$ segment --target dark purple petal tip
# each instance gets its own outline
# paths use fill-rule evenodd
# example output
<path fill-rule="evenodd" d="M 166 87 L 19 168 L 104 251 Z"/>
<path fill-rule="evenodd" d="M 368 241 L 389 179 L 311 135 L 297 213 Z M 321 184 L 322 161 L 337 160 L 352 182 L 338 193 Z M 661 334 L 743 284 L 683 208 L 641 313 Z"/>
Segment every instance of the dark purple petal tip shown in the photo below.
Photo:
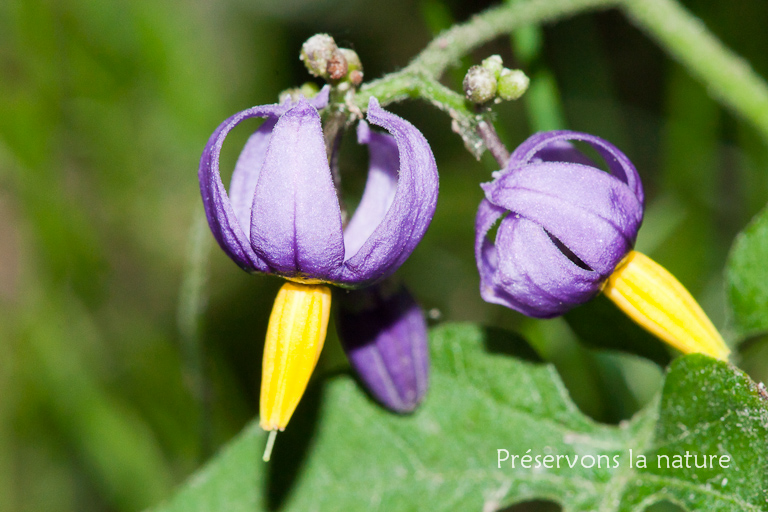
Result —
<path fill-rule="evenodd" d="M 390 410 L 401 413 L 412 412 L 423 399 L 428 387 L 429 358 L 427 328 L 422 310 L 405 287 L 386 281 L 365 289 L 340 292 L 337 327 L 342 344 L 350 362 L 360 379 L 374 398 Z"/>
<path fill-rule="evenodd" d="M 546 318 L 557 316 L 590 299 L 599 292 L 604 282 L 633 246 L 643 217 L 643 190 L 637 170 L 623 153 L 605 140 L 588 134 L 566 131 L 536 133 L 514 151 L 506 168 L 495 174 L 495 181 L 483 185 L 485 196 L 479 208 L 476 224 L 476 257 L 481 279 L 481 294 L 485 301 L 504 305 L 530 316 Z M 586 141 L 605 161 L 611 173 L 604 172 L 572 145 L 569 141 Z M 486 235 L 497 222 L 501 222 L 493 244 Z"/>

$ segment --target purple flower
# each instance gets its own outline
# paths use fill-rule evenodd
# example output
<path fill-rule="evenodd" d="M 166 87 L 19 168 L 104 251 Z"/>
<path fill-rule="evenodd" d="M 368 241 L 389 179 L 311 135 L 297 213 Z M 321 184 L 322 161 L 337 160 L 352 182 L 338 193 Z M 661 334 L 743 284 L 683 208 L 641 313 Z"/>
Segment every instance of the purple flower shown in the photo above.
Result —
<path fill-rule="evenodd" d="M 392 135 L 373 133 L 364 122 L 359 125 L 358 141 L 369 146 L 370 156 L 369 178 L 362 200 L 347 228 L 343 230 L 338 199 L 329 167 L 318 110 L 326 106 L 329 92 L 325 89 L 314 99 L 253 107 L 234 115 L 222 123 L 211 136 L 202 155 L 198 175 L 207 218 L 214 236 L 224 251 L 243 269 L 252 272 L 276 274 L 291 280 L 309 283 L 326 282 L 353 288 L 371 284 L 393 273 L 407 258 L 424 235 L 435 210 L 438 187 L 437 169 L 430 147 L 421 133 L 407 121 L 382 109 L 375 98 L 370 99 L 367 120 L 384 128 Z M 219 170 L 220 151 L 227 134 L 242 121 L 254 117 L 267 118 L 247 142 L 236 164 L 228 194 L 223 185 Z"/>
<path fill-rule="evenodd" d="M 635 167 L 619 149 L 599 137 L 570 131 L 536 133 L 514 151 L 505 169 L 494 174 L 494 182 L 481 185 L 486 195 L 480 205 L 476 222 L 476 257 L 481 280 L 481 296 L 488 302 L 504 305 L 529 316 L 545 318 L 557 316 L 595 296 L 616 267 L 633 247 L 643 216 L 643 189 Z M 604 172 L 568 141 L 582 141 L 588 144 L 605 160 L 610 173 Z M 500 220 L 495 244 L 485 235 Z"/>
<path fill-rule="evenodd" d="M 405 287 L 386 281 L 368 288 L 341 293 L 337 322 L 339 337 L 352 366 L 375 399 L 391 410 L 403 413 L 413 411 L 422 400 L 427 391 L 429 364 L 427 327 L 422 310 Z"/>

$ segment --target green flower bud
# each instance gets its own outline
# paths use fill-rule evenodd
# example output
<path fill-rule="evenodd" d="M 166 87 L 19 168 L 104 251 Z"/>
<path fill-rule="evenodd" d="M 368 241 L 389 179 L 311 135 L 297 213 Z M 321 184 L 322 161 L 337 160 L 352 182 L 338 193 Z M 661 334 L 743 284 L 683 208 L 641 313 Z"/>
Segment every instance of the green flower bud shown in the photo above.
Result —
<path fill-rule="evenodd" d="M 480 104 L 491 100 L 495 97 L 497 88 L 497 81 L 493 73 L 484 67 L 480 66 L 472 66 L 466 73 L 463 83 L 463 87 L 466 96 L 470 101 Z"/>
<path fill-rule="evenodd" d="M 345 48 L 340 48 L 339 51 L 346 61 L 348 69 L 347 73 L 345 77 L 354 87 L 359 86 L 363 79 L 363 70 L 361 61 L 357 53 L 353 50 Z"/>
<path fill-rule="evenodd" d="M 505 100 L 515 100 L 521 97 L 527 89 L 530 81 L 523 71 L 519 70 L 512 70 L 505 68 L 500 72 L 498 83 L 498 93 L 499 97 Z"/>
<path fill-rule="evenodd" d="M 347 62 L 349 71 L 362 71 L 362 64 L 358 55 L 354 50 L 346 48 L 339 48 L 340 53 L 343 55 Z"/>
<path fill-rule="evenodd" d="M 492 72 L 495 78 L 498 79 L 501 72 L 503 68 L 503 62 L 501 56 L 497 55 L 493 55 L 485 59 L 481 63 L 482 67 Z"/>

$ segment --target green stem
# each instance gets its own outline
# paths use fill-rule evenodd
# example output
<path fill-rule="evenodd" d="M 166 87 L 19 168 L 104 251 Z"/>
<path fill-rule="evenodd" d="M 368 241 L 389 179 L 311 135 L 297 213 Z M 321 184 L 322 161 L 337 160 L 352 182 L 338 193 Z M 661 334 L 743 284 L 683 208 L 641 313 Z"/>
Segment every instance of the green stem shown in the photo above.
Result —
<path fill-rule="evenodd" d="M 623 0 L 621 7 L 628 18 L 643 30 L 695 77 L 703 82 L 712 95 L 749 122 L 768 140 L 768 87 L 763 79 L 755 73 L 748 63 L 726 47 L 706 29 L 703 23 L 673 0 Z"/>
<path fill-rule="evenodd" d="M 525 0 L 489 9 L 475 16 L 468 22 L 458 25 L 442 33 L 436 38 L 406 67 L 401 70 L 369 83 L 362 87 L 357 100 L 358 107 L 364 108 L 367 104 L 368 97 L 397 83 L 401 83 L 420 75 L 439 78 L 448 67 L 472 50 L 495 38 L 527 25 L 544 23 L 567 17 L 576 13 L 591 9 L 614 7 L 618 5 L 618 0 Z"/>
<path fill-rule="evenodd" d="M 370 96 L 376 96 L 383 105 L 407 98 L 426 97 L 420 93 L 431 88 L 420 84 L 426 79 L 437 80 L 448 67 L 472 50 L 497 37 L 528 25 L 539 25 L 589 10 L 617 7 L 696 77 L 722 102 L 758 129 L 768 142 L 768 87 L 763 79 L 753 71 L 749 65 L 715 38 L 697 18 L 688 12 L 675 0 L 522 0 L 490 9 L 440 34 L 405 68 L 364 85 L 354 99 L 356 106 L 365 110 Z M 454 128 L 463 138 L 469 149 L 476 155 L 484 149 L 481 142 L 477 148 L 477 137 L 473 135 L 480 120 L 469 117 L 467 107 L 458 108 L 456 98 L 440 93 L 450 100 L 450 104 L 442 104 L 433 97 L 425 96 L 444 111 L 457 114 L 460 121 L 454 124 Z"/>
<path fill-rule="evenodd" d="M 208 257 L 211 241 L 205 216 L 201 211 L 196 214 L 190 230 L 188 255 L 181 288 L 177 312 L 177 321 L 180 337 L 183 362 L 190 379 L 191 391 L 199 406 L 199 416 L 200 460 L 204 460 L 210 455 L 211 443 L 210 405 L 208 396 L 201 329 L 202 317 L 205 307 Z"/>
<path fill-rule="evenodd" d="M 443 86 L 437 81 L 446 69 L 472 50 L 493 39 L 523 26 L 542 23 L 566 17 L 585 10 L 617 6 L 617 0 L 522 0 L 511 4 L 489 9 L 466 22 L 441 33 L 405 68 L 363 85 L 353 101 L 359 109 L 366 109 L 370 97 L 375 96 L 383 105 L 409 98 L 421 98 L 426 99 L 442 110 L 449 113 L 454 121 L 453 128 L 463 139 L 468 150 L 478 158 L 486 148 L 478 134 L 478 124 L 485 119 L 471 112 L 462 96 Z"/>

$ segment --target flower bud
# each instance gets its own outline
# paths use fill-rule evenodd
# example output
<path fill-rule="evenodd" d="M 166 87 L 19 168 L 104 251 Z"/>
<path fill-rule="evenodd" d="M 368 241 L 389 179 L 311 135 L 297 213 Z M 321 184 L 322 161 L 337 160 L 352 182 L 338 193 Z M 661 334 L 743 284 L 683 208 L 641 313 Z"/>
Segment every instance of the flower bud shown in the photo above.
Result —
<path fill-rule="evenodd" d="M 529 85 L 530 81 L 523 71 L 519 70 L 512 70 L 505 68 L 500 72 L 498 79 L 498 85 L 497 92 L 499 97 L 504 100 L 515 100 L 521 97 L 526 91 Z"/>
<path fill-rule="evenodd" d="M 482 61 L 481 66 L 488 70 L 492 73 L 494 77 L 498 79 L 499 75 L 503 68 L 503 61 L 500 55 L 492 55 Z"/>
<path fill-rule="evenodd" d="M 491 100 L 495 97 L 497 88 L 497 81 L 493 72 L 482 66 L 472 66 L 467 72 L 463 81 L 463 87 L 466 97 L 474 103 L 482 104 Z"/>
<path fill-rule="evenodd" d="M 356 86 L 360 85 L 363 79 L 363 69 L 361 61 L 357 53 L 353 50 L 345 48 L 340 48 L 339 50 L 346 60 L 348 68 L 347 75 L 346 75 L 349 82 Z"/>
<path fill-rule="evenodd" d="M 329 34 L 316 34 L 308 39 L 302 46 L 300 58 L 304 63 L 308 70 L 313 76 L 325 78 L 329 77 L 328 70 L 329 64 L 335 56 L 340 56 L 334 39 Z"/>
<path fill-rule="evenodd" d="M 427 392 L 429 364 L 427 327 L 422 310 L 404 286 L 386 282 L 364 289 L 340 293 L 337 327 L 342 344 L 352 366 L 373 397 L 389 409 L 401 413 L 412 412 L 422 400 Z"/>

